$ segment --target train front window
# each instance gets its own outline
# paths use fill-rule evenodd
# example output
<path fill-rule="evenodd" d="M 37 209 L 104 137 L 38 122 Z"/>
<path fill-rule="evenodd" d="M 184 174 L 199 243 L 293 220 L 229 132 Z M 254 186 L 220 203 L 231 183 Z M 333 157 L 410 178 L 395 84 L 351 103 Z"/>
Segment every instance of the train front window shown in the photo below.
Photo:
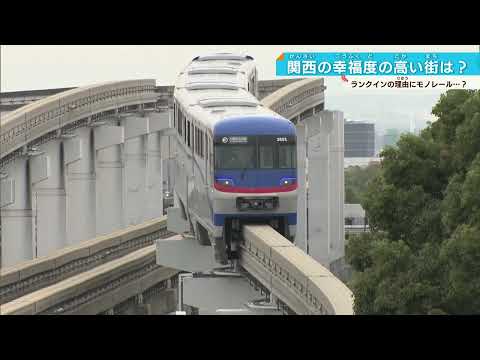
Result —
<path fill-rule="evenodd" d="M 297 158 L 296 149 L 296 145 L 294 144 L 285 144 L 281 143 L 283 144 L 279 144 L 279 168 L 286 169 L 296 168 L 296 156 Z"/>
<path fill-rule="evenodd" d="M 259 144 L 259 168 L 264 169 L 270 169 L 274 168 L 274 143 L 270 144 Z"/>
<path fill-rule="evenodd" d="M 215 145 L 215 169 L 252 169 L 256 167 L 256 160 L 255 162 L 256 154 L 256 149 L 254 144 L 249 144 L 245 145 Z"/>
<path fill-rule="evenodd" d="M 291 136 L 269 136 L 231 136 L 217 137 L 214 139 L 215 153 L 215 169 L 296 169 L 296 150 L 295 137 Z"/>

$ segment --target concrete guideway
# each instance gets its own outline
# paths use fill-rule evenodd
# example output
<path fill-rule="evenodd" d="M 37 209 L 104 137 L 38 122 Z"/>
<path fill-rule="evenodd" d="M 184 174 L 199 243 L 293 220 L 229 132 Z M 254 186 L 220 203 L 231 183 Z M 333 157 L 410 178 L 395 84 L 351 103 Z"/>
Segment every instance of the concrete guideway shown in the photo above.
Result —
<path fill-rule="evenodd" d="M 65 91 L 39 100 L 22 107 L 2 117 L 2 130 L 0 136 L 0 159 L 25 145 L 50 132 L 59 129 L 83 118 L 122 107 L 151 103 L 155 103 L 157 99 L 155 92 L 155 80 L 135 80 L 114 82 L 92 85 Z"/>
<path fill-rule="evenodd" d="M 353 294 L 346 286 L 328 270 L 286 239 L 269 226 L 263 225 L 244 226 L 244 242 L 240 254 L 240 265 L 258 280 L 275 296 L 288 306 L 291 310 L 297 314 L 309 315 L 314 314 L 343 315 L 353 315 Z"/>
<path fill-rule="evenodd" d="M 295 123 L 297 123 L 310 113 L 313 114 L 315 107 L 317 112 L 323 110 L 324 98 L 324 90 L 326 89 L 323 78 L 307 78 L 302 80 L 293 82 L 281 88 L 267 96 L 261 100 L 262 105 L 269 108 L 285 118 L 289 119 Z"/>
<path fill-rule="evenodd" d="M 140 248 L 153 244 L 155 240 L 166 237 L 172 234 L 166 230 L 166 216 L 136 225 L 130 226 L 107 235 L 102 236 L 56 251 L 52 255 L 21 263 L 21 264 L 0 270 L 0 305 L 14 299 L 72 276 L 96 267 Z"/>
<path fill-rule="evenodd" d="M 240 255 L 240 265 L 297 314 L 353 314 L 353 299 L 351 291 L 339 280 L 325 268 L 268 226 L 245 226 L 244 231 L 245 242 Z M 81 314 L 96 313 L 107 310 L 116 304 L 147 289 L 157 283 L 173 277 L 177 274 L 177 270 L 161 267 L 155 264 L 156 250 L 155 245 L 150 245 L 117 259 L 23 296 L 1 306 L 1 314 L 31 314 L 48 313 Z M 147 235 L 166 227 L 166 217 L 108 235 L 86 243 L 83 247 L 94 254 L 101 249 L 107 248 L 116 242 L 121 244 L 134 236 Z M 2 281 L 13 283 L 13 279 L 27 273 L 38 273 L 50 262 L 65 263 L 67 258 L 77 259 L 83 255 L 78 245 L 41 262 L 36 261 L 8 270 L 9 277 L 2 275 Z"/>
<path fill-rule="evenodd" d="M 178 272 L 178 270 L 161 267 L 155 264 L 155 245 L 150 245 L 120 258 L 52 285 L 19 298 L 6 304 L 2 305 L 2 315 L 21 315 L 50 314 L 96 314 L 107 310 L 133 296 L 141 293 L 156 284 L 174 277 Z"/>

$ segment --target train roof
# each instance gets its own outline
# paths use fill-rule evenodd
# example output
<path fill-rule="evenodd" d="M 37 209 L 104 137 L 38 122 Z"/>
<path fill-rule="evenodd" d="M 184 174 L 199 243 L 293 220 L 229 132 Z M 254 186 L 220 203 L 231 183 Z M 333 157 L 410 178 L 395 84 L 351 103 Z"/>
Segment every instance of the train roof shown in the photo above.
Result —
<path fill-rule="evenodd" d="M 269 109 L 264 107 L 257 98 L 248 91 L 248 85 L 251 75 L 257 71 L 252 57 L 246 54 L 218 53 L 208 55 L 198 56 L 191 61 L 179 75 L 175 84 L 174 97 L 181 106 L 184 113 L 202 123 L 213 132 L 215 125 L 223 119 L 243 117 L 269 118 L 282 119 L 278 125 L 283 126 L 287 120 Z M 273 121 L 270 125 L 276 125 Z"/>

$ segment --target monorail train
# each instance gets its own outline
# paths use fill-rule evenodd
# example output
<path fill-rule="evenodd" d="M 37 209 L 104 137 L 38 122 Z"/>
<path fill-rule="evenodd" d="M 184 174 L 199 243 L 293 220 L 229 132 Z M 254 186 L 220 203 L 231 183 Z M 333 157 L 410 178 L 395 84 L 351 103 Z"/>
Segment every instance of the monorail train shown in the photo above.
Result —
<path fill-rule="evenodd" d="M 214 245 L 216 261 L 224 264 L 235 258 L 242 223 L 268 223 L 292 241 L 295 235 L 297 204 L 296 129 L 293 123 L 261 105 L 257 98 L 257 72 L 253 57 L 228 53 L 218 53 L 194 58 L 179 75 L 175 85 L 172 126 L 176 131 L 175 170 L 174 186 L 175 206 L 182 209 L 181 213 L 201 245 Z"/>

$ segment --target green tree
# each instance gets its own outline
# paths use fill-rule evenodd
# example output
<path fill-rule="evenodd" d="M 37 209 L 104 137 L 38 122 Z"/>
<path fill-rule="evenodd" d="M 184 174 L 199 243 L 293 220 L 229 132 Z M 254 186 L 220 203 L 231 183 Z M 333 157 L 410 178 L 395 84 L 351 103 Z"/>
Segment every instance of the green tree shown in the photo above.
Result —
<path fill-rule="evenodd" d="M 375 177 L 379 173 L 380 169 L 379 164 L 371 164 L 363 168 L 359 166 L 352 166 L 345 169 L 345 203 L 354 204 L 361 203 L 366 192 L 367 188 L 369 184 Z"/>
<path fill-rule="evenodd" d="M 453 236 L 444 243 L 441 250 L 441 258 L 445 267 L 446 275 L 446 279 L 445 286 L 447 290 L 445 296 L 446 309 L 451 313 L 460 314 L 478 314 L 480 311 L 480 227 L 465 225 L 461 225 L 456 231 Z"/>
<path fill-rule="evenodd" d="M 355 311 L 359 314 L 480 314 L 480 97 L 480 91 L 464 90 L 454 90 L 442 95 L 431 112 L 439 118 L 418 136 L 404 134 L 394 147 L 387 147 L 382 153 L 382 163 L 362 194 L 360 201 L 369 218 L 371 233 L 350 238 L 346 251 L 346 259 L 352 265 L 354 272 L 350 285 L 355 295 Z"/>
<path fill-rule="evenodd" d="M 441 198 L 441 190 L 447 184 L 448 175 L 445 170 L 439 167 L 440 159 L 441 147 L 433 141 L 424 139 L 420 137 L 410 134 L 401 135 L 396 147 L 387 147 L 382 151 L 381 155 L 383 159 L 383 175 L 387 183 L 391 184 L 398 188 L 408 189 L 414 186 L 420 186 L 424 192 L 436 197 Z"/>

